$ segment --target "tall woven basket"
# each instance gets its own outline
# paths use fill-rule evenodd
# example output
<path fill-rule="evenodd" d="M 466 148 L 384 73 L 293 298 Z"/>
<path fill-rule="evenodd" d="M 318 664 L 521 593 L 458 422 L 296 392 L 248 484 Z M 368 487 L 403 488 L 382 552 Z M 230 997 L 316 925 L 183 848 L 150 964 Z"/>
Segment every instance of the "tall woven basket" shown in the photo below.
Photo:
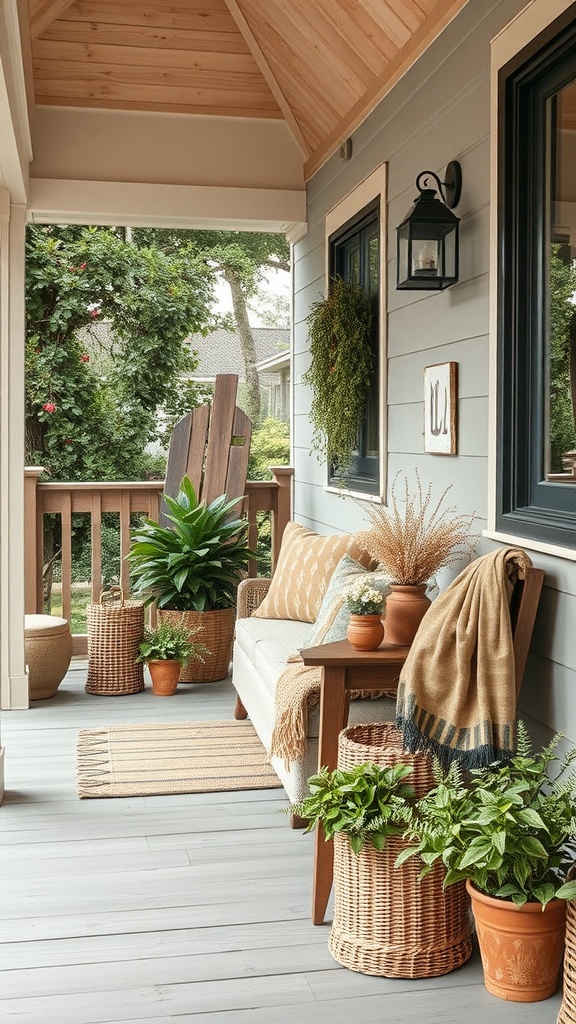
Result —
<path fill-rule="evenodd" d="M 402 978 L 432 977 L 450 972 L 468 961 L 472 951 L 472 922 L 469 899 L 463 882 L 442 890 L 444 871 L 440 864 L 420 882 L 421 862 L 414 856 L 397 869 L 394 862 L 406 843 L 399 837 L 388 837 L 383 851 L 377 851 L 366 842 L 358 856 L 352 850 L 347 836 L 337 833 L 334 839 L 334 874 L 335 908 L 329 943 L 330 952 L 338 962 L 351 969 L 365 974 Z M 406 781 L 414 786 L 416 797 L 422 797 L 434 784 L 430 757 L 423 753 L 413 754 L 403 751 L 400 733 L 393 725 L 381 723 L 349 727 L 341 732 L 339 739 L 338 767 L 347 770 L 358 764 L 370 762 L 386 768 L 400 763 L 412 766 L 412 773 Z"/>
<path fill-rule="evenodd" d="M 556 1024 L 576 1024 L 576 900 L 568 900 L 566 906 L 566 927 L 563 975 L 563 996 Z M 575 872 L 573 868 L 568 877 L 574 881 Z"/>
<path fill-rule="evenodd" d="M 100 603 L 87 605 L 87 627 L 88 673 L 85 689 L 88 693 L 100 695 L 122 695 L 135 693 L 144 689 L 143 664 L 135 664 L 144 632 L 144 611 L 142 602 L 125 599 L 121 587 L 115 587 L 101 594 Z"/>
<path fill-rule="evenodd" d="M 190 683 L 212 682 L 223 679 L 228 675 L 232 654 L 235 619 L 234 607 L 209 611 L 180 611 L 161 609 L 158 613 L 160 620 L 168 620 L 184 624 L 189 628 L 200 627 L 200 631 L 194 636 L 195 640 L 204 644 L 210 653 L 203 656 L 205 661 L 193 659 L 183 666 L 179 678 L 179 682 Z"/>

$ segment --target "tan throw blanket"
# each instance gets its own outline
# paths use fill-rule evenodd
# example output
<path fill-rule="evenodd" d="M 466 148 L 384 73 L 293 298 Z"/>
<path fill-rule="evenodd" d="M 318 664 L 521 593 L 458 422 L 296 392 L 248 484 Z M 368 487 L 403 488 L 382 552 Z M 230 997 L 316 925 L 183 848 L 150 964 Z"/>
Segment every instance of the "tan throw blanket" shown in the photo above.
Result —
<path fill-rule="evenodd" d="M 278 680 L 275 693 L 275 719 L 271 742 L 270 756 L 276 756 L 283 759 L 287 769 L 291 762 L 302 757 L 306 749 L 308 716 L 309 710 L 319 703 L 322 668 L 305 666 L 296 655 L 293 663 L 288 663 Z M 350 693 L 351 699 L 366 697 L 375 699 L 384 695 L 388 691 L 354 690 Z"/>
<path fill-rule="evenodd" d="M 533 564 L 521 549 L 502 548 L 472 562 L 433 603 L 423 619 L 400 676 L 398 692 L 396 726 L 403 731 L 404 744 L 407 750 L 429 749 L 446 765 L 455 758 L 465 768 L 479 767 L 514 754 L 516 738 L 516 696 L 514 655 L 509 603 L 515 579 L 525 577 L 525 570 Z"/>

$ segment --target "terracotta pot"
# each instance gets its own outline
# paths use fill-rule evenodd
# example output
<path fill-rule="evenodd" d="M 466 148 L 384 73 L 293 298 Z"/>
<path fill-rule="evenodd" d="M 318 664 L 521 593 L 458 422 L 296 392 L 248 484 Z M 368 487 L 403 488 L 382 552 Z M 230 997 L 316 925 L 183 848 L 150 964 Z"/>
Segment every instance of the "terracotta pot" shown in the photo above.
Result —
<path fill-rule="evenodd" d="M 180 661 L 165 659 L 163 660 L 152 660 L 148 662 L 148 666 L 152 680 L 153 694 L 161 696 L 170 696 L 176 693 L 178 680 L 181 668 Z"/>
<path fill-rule="evenodd" d="M 467 881 L 466 886 L 471 898 L 487 990 L 496 996 L 510 1001 L 531 1002 L 547 999 L 555 993 L 565 944 L 566 904 L 564 900 L 551 900 L 543 911 L 540 902 L 530 902 L 518 908 L 510 901 L 487 896 Z"/>
<path fill-rule="evenodd" d="M 350 643 L 355 649 L 363 651 L 374 650 L 378 648 L 384 636 L 384 628 L 380 614 L 368 614 L 364 615 L 351 613 L 349 623 L 347 629 L 347 637 Z"/>
<path fill-rule="evenodd" d="M 390 592 L 386 601 L 386 614 L 384 623 L 385 637 L 386 641 L 393 645 L 409 646 L 413 641 L 421 621 L 431 604 L 430 600 L 425 593 L 427 584 L 415 585 L 390 584 Z"/>

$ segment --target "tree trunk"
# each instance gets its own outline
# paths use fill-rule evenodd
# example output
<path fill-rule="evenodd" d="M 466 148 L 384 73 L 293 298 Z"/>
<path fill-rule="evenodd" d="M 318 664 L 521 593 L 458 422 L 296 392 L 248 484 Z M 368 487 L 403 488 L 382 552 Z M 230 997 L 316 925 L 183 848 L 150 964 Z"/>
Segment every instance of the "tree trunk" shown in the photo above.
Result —
<path fill-rule="evenodd" d="M 233 306 L 244 363 L 246 379 L 246 406 L 245 411 L 252 423 L 257 424 L 260 418 L 261 402 L 259 377 L 256 368 L 257 357 L 254 339 L 249 322 L 246 301 L 239 276 L 231 268 L 225 267 L 222 273 L 230 288 Z"/>

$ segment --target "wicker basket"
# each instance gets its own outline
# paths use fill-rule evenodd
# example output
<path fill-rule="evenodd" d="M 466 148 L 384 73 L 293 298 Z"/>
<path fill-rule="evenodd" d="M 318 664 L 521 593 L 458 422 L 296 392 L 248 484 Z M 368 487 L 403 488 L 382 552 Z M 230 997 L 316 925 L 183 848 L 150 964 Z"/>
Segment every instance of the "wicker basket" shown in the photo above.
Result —
<path fill-rule="evenodd" d="M 113 587 L 107 592 L 101 593 L 100 603 L 87 605 L 87 629 L 88 669 L 86 692 L 99 695 L 123 695 L 135 693 L 144 689 L 143 664 L 135 664 L 144 631 L 144 617 L 143 602 L 126 600 L 120 587 Z"/>
<path fill-rule="evenodd" d="M 329 942 L 330 951 L 337 961 L 350 969 L 366 974 L 403 978 L 433 977 L 450 972 L 468 961 L 472 951 L 472 922 L 469 899 L 463 882 L 442 890 L 444 870 L 440 865 L 419 882 L 421 863 L 414 856 L 397 869 L 394 862 L 405 844 L 401 837 L 388 837 L 384 850 L 380 852 L 365 843 L 359 855 L 354 854 L 346 835 L 336 834 L 334 842 L 334 873 L 335 907 Z M 399 763 L 411 765 L 413 772 L 406 781 L 413 785 L 418 798 L 434 785 L 430 758 L 424 754 L 411 754 L 402 749 L 400 734 L 393 725 L 375 723 L 350 727 L 340 734 L 338 767 L 346 770 L 368 761 L 387 768 Z"/>
<path fill-rule="evenodd" d="M 565 946 L 563 974 L 563 996 L 556 1024 L 576 1024 L 576 900 L 569 900 L 566 904 L 566 923 Z M 574 880 L 575 875 L 574 868 L 568 875 L 569 880 Z"/>
<path fill-rule="evenodd" d="M 183 665 L 178 682 L 189 683 L 211 682 L 223 679 L 228 675 L 232 654 L 235 619 L 235 608 L 227 608 L 210 611 L 176 611 L 163 609 L 158 612 L 159 618 L 179 622 L 191 628 L 201 626 L 201 631 L 193 638 L 205 645 L 211 653 L 203 656 L 204 662 L 194 659 Z"/>

